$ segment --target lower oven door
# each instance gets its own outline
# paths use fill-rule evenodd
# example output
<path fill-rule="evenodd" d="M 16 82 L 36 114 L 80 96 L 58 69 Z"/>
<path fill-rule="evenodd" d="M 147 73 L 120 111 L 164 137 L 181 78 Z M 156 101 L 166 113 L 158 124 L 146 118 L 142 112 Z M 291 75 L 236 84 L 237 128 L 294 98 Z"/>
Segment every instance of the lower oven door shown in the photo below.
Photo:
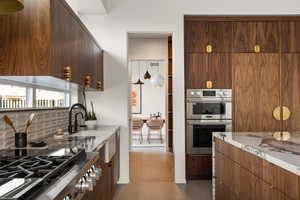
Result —
<path fill-rule="evenodd" d="M 187 153 L 190 154 L 195 154 L 210 155 L 212 152 L 212 133 L 215 132 L 230 132 L 232 129 L 232 121 L 230 120 L 187 120 Z"/>

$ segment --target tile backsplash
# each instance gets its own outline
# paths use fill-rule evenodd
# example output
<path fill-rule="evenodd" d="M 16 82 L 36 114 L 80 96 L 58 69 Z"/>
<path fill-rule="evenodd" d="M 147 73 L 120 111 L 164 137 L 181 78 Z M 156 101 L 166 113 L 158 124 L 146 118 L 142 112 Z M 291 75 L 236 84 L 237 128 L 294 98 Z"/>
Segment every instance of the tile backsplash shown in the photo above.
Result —
<path fill-rule="evenodd" d="M 3 121 L 3 116 L 6 115 L 10 117 L 13 121 L 15 125 L 18 132 L 23 132 L 25 129 L 25 125 L 28 118 L 31 113 L 36 113 L 33 123 L 29 129 L 28 142 L 36 140 L 53 135 L 59 128 L 67 129 L 68 125 L 68 109 L 58 109 L 56 110 L 42 110 L 7 112 L 0 112 L 0 148 L 8 148 L 14 146 L 14 133 L 12 129 Z"/>

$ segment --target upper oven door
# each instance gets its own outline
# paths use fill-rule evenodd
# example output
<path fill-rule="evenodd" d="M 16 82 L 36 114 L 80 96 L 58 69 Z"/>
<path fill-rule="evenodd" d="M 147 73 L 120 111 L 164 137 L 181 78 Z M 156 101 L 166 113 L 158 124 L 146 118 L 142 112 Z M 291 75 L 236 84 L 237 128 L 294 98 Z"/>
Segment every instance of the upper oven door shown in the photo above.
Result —
<path fill-rule="evenodd" d="M 187 119 L 230 119 L 232 118 L 231 109 L 231 101 L 212 99 L 214 100 L 205 100 L 194 98 L 190 98 L 188 99 L 187 100 Z"/>

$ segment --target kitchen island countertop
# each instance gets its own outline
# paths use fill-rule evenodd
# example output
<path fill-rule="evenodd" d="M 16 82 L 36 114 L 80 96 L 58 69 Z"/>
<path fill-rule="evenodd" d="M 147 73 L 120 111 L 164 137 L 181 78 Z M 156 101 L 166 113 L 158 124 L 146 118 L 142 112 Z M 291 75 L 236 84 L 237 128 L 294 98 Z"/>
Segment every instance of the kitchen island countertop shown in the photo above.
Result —
<path fill-rule="evenodd" d="M 278 166 L 299 176 L 300 176 L 300 132 L 237 132 L 221 132 L 219 133 L 214 133 L 213 136 L 221 140 L 243 150 L 253 154 Z"/>

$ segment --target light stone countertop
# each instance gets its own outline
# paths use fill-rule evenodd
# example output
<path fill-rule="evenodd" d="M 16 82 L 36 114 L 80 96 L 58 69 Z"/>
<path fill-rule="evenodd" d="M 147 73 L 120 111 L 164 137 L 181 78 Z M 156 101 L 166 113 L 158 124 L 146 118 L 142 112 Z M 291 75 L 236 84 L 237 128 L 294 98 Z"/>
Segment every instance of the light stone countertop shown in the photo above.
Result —
<path fill-rule="evenodd" d="M 255 155 L 299 176 L 300 176 L 300 132 L 244 132 L 221 132 L 219 133 L 213 133 L 213 137 L 218 138 L 236 147 L 244 150 Z"/>

